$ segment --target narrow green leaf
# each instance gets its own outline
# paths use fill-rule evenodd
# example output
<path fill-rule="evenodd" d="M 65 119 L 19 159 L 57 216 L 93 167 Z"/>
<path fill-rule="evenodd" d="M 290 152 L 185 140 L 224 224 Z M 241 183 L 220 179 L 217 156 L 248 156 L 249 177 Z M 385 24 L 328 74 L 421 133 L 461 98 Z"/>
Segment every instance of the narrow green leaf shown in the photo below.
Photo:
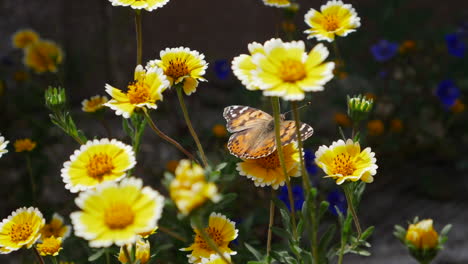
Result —
<path fill-rule="evenodd" d="M 98 259 L 105 253 L 107 249 L 106 248 L 102 248 L 104 249 L 101 249 L 97 251 L 90 256 L 88 257 L 88 261 L 91 262 L 92 262 Z"/>
<path fill-rule="evenodd" d="M 263 255 L 253 247 L 247 243 L 244 243 L 244 244 L 248 251 L 252 253 L 256 259 L 256 260 L 260 261 L 261 259 L 262 261 Z"/>
<path fill-rule="evenodd" d="M 371 236 L 375 229 L 375 227 L 373 226 L 371 226 L 368 228 L 362 233 L 361 238 L 362 240 L 366 240 L 369 236 Z"/>

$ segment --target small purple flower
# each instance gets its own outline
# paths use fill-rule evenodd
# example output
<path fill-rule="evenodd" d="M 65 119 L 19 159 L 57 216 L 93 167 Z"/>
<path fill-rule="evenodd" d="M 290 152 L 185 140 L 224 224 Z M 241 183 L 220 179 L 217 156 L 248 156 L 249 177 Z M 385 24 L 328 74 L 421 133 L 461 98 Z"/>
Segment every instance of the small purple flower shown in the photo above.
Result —
<path fill-rule="evenodd" d="M 390 59 L 396 55 L 398 51 L 399 46 L 397 43 L 386 41 L 388 40 L 381 40 L 376 44 L 372 46 L 370 50 L 374 57 L 376 61 L 383 62 L 384 62 Z"/>
<path fill-rule="evenodd" d="M 222 60 L 218 60 L 214 62 L 214 70 L 217 77 L 222 80 L 226 80 L 229 76 L 231 71 L 230 65 L 227 60 L 223 59 Z"/>
<path fill-rule="evenodd" d="M 301 185 L 296 185 L 292 187 L 292 191 L 294 202 L 294 206 L 296 210 L 301 210 L 305 199 L 304 196 L 304 191 Z M 289 210 L 291 210 L 289 200 L 287 187 L 285 186 L 284 186 L 280 188 L 279 199 L 285 203 Z"/>
<path fill-rule="evenodd" d="M 347 209 L 347 203 L 346 198 L 343 192 L 338 189 L 334 190 L 328 194 L 327 199 L 329 203 L 329 211 L 336 216 L 338 215 L 335 207 L 337 207 L 340 212 L 344 214 L 346 213 Z"/>
<path fill-rule="evenodd" d="M 307 172 L 309 173 L 307 174 L 313 175 L 317 173 L 318 169 L 318 168 L 315 162 L 315 153 L 310 150 L 305 150 L 304 153 L 304 160 Z"/>
<path fill-rule="evenodd" d="M 466 45 L 463 40 L 461 34 L 457 33 L 453 33 L 445 36 L 446 43 L 447 47 L 449 53 L 454 56 L 459 58 L 463 58 L 465 54 L 466 49 Z"/>
<path fill-rule="evenodd" d="M 456 101 L 460 96 L 460 91 L 459 89 L 452 80 L 447 79 L 440 82 L 437 89 L 436 90 L 436 95 L 444 106 L 448 109 L 449 108 L 454 105 Z"/>

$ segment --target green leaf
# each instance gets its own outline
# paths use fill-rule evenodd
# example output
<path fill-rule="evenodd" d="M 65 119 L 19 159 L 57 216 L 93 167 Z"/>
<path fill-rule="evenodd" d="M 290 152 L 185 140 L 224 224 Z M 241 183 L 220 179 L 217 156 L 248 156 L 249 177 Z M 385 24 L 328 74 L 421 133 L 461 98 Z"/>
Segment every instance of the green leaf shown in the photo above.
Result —
<path fill-rule="evenodd" d="M 244 243 L 244 244 L 248 251 L 249 251 L 253 254 L 256 259 L 260 261 L 263 258 L 262 254 L 253 247 L 248 244 L 249 243 Z"/>
<path fill-rule="evenodd" d="M 228 164 L 227 162 L 224 162 L 219 164 L 215 167 L 215 171 L 220 171 L 224 169 Z"/>
<path fill-rule="evenodd" d="M 448 224 L 441 230 L 440 235 L 442 236 L 446 236 L 450 231 L 452 227 L 452 225 L 450 224 Z"/>
<path fill-rule="evenodd" d="M 303 233 L 304 221 L 302 216 L 299 220 L 298 224 L 297 225 L 296 232 L 299 236 Z"/>
<path fill-rule="evenodd" d="M 98 259 L 105 253 L 107 249 L 106 248 L 102 248 L 104 249 L 101 249 L 95 252 L 95 253 L 88 257 L 88 261 L 91 262 L 92 262 Z"/>
<path fill-rule="evenodd" d="M 214 209 L 217 210 L 223 209 L 225 208 L 232 202 L 237 199 L 237 194 L 235 193 L 226 193 L 228 194 L 224 194 L 221 201 L 220 201 L 214 205 Z"/>
<path fill-rule="evenodd" d="M 361 236 L 361 240 L 365 240 L 370 236 L 371 236 L 375 229 L 375 227 L 373 226 L 371 226 L 365 230 L 362 234 Z"/>
<path fill-rule="evenodd" d="M 331 242 L 336 231 L 336 226 L 334 225 L 330 225 L 322 236 L 320 237 L 318 249 L 321 254 L 322 255 L 329 246 Z"/>
<path fill-rule="evenodd" d="M 279 227 L 273 226 L 272 225 L 272 229 L 273 233 L 274 233 L 279 236 L 283 238 L 288 238 L 292 237 L 291 233 L 284 229 Z"/>
<path fill-rule="evenodd" d="M 320 220 L 324 215 L 327 210 L 328 210 L 329 206 L 329 202 L 325 201 L 322 201 L 320 204 L 319 208 L 318 219 Z"/>

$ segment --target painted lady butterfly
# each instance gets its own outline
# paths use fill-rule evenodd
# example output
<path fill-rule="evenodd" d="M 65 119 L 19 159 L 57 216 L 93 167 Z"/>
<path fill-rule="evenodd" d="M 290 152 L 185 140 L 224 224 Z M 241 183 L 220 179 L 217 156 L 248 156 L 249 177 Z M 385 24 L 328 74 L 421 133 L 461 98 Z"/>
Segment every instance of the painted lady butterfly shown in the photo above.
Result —
<path fill-rule="evenodd" d="M 242 159 L 255 159 L 264 157 L 269 155 L 276 150 L 276 146 L 274 126 L 274 120 L 272 116 L 265 112 L 248 106 L 233 105 L 229 106 L 224 109 L 223 115 L 227 122 L 227 130 L 232 133 L 227 146 L 231 154 Z M 297 141 L 295 121 L 281 119 L 281 141 L 283 146 L 291 143 Z M 302 140 L 305 140 L 313 134 L 313 128 L 307 124 L 302 123 L 300 128 Z"/>

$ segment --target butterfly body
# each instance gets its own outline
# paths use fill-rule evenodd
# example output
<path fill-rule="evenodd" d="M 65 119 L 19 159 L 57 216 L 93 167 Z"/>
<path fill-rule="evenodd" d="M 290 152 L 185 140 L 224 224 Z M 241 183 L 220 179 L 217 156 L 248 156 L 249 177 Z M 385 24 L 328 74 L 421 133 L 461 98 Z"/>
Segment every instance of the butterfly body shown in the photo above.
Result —
<path fill-rule="evenodd" d="M 223 115 L 227 122 L 227 130 L 232 133 L 228 143 L 228 148 L 231 154 L 242 159 L 255 159 L 264 157 L 269 155 L 276 150 L 276 146 L 274 124 L 274 120 L 272 116 L 261 110 L 246 106 L 234 105 L 225 108 Z M 283 146 L 291 143 L 297 141 L 295 122 L 288 120 L 284 120 L 284 116 L 281 116 L 280 127 L 281 142 Z M 313 129 L 309 125 L 302 123 L 300 129 L 303 141 L 312 135 Z"/>

